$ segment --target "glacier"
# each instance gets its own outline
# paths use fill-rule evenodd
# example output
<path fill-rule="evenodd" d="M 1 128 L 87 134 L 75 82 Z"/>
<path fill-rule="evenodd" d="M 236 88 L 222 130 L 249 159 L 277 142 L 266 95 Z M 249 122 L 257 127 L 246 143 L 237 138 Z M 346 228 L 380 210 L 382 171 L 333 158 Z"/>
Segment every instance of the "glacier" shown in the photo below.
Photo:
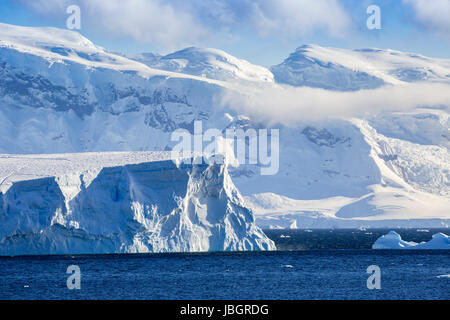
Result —
<path fill-rule="evenodd" d="M 178 161 L 172 161 L 168 152 L 144 152 L 140 153 L 91 153 L 23 156 L 0 155 L 2 182 L 0 197 L 0 255 L 63 254 L 140 253 L 265 250 L 275 250 L 275 244 L 255 225 L 253 214 L 245 205 L 241 196 L 231 180 L 225 165 L 209 164 L 188 165 Z"/>
<path fill-rule="evenodd" d="M 378 238 L 372 246 L 373 249 L 445 249 L 450 250 L 450 237 L 443 233 L 438 233 L 433 235 L 431 240 L 427 242 L 423 242 L 419 243 L 408 241 L 404 241 L 398 233 L 394 231 L 390 231 L 389 233 Z"/>
<path fill-rule="evenodd" d="M 238 110 L 220 103 L 221 97 L 231 91 L 244 91 L 271 86 L 307 86 L 337 91 L 351 91 L 416 82 L 450 83 L 450 59 L 438 59 L 387 49 L 361 49 L 353 50 L 307 45 L 300 47 L 279 65 L 268 68 L 257 66 L 219 50 L 191 47 L 164 56 L 148 53 L 132 56 L 113 53 L 96 45 L 77 32 L 53 28 L 34 28 L 0 24 L 0 153 L 23 155 L 126 151 L 166 151 L 172 149 L 171 133 L 179 127 L 192 133 L 194 121 L 202 120 L 205 131 L 209 128 L 225 129 L 276 128 L 280 130 L 280 171 L 274 176 L 260 176 L 260 165 L 244 165 L 227 169 L 246 206 L 254 213 L 256 224 L 262 228 L 338 228 L 379 227 L 448 228 L 450 224 L 450 129 L 449 106 L 426 106 L 402 112 L 382 112 L 367 117 L 304 122 L 291 126 L 266 123 L 251 117 L 243 106 Z"/>

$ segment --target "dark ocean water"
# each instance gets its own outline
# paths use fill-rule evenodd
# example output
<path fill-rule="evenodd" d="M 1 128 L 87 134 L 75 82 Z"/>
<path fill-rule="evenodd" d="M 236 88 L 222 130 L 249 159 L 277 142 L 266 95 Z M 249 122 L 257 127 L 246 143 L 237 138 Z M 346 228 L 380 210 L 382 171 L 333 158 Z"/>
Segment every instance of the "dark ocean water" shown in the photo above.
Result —
<path fill-rule="evenodd" d="M 288 251 L 293 250 L 328 249 L 371 249 L 372 245 L 380 236 L 384 235 L 393 230 L 400 234 L 403 240 L 412 241 L 419 243 L 423 241 L 429 241 L 435 233 L 441 232 L 450 235 L 450 229 L 441 229 L 372 229 L 368 230 L 348 229 L 336 229 L 332 230 L 328 229 L 302 230 L 265 230 L 266 235 L 276 242 L 278 250 Z"/>
<path fill-rule="evenodd" d="M 450 277 L 437 277 L 450 274 L 450 252 L 446 250 L 410 251 L 404 250 L 376 250 L 366 249 L 370 239 L 356 236 L 374 231 L 341 230 L 337 232 L 329 230 L 308 232 L 299 231 L 267 231 L 268 235 L 277 242 L 277 247 L 294 251 L 230 253 L 164 254 L 60 256 L 0 257 L 0 299 L 450 299 Z M 69 290 L 66 285 L 67 275 L 66 270 L 69 265 L 78 265 L 81 270 L 81 290 Z M 367 276 L 366 270 L 369 265 L 378 265 L 381 270 L 381 290 L 369 290 L 366 285 Z M 403 236 L 407 240 L 428 240 L 435 231 L 429 233 L 410 231 L 408 236 Z M 402 236 L 406 232 L 399 230 Z"/>

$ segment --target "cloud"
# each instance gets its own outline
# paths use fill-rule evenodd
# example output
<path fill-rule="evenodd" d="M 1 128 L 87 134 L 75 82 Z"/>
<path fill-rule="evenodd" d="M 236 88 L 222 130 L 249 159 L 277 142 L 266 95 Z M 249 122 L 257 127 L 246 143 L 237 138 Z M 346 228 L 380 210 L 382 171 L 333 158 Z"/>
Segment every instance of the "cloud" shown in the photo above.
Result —
<path fill-rule="evenodd" d="M 124 6 L 125 1 L 119 0 L 97 1 L 87 0 L 85 6 L 92 16 L 96 16 L 99 20 L 105 30 L 109 32 L 116 32 L 125 36 L 130 36 L 141 42 L 154 42 L 162 45 L 169 46 L 192 42 L 204 35 L 206 32 L 201 25 L 197 23 L 195 18 L 189 13 L 158 0 L 127 0 Z"/>
<path fill-rule="evenodd" d="M 281 86 L 269 86 L 262 88 L 246 88 L 245 91 L 229 90 L 220 98 L 220 102 L 223 107 L 231 108 L 248 115 L 258 120 L 273 124 L 280 123 L 290 126 L 305 121 L 317 121 L 336 118 L 364 117 L 387 111 L 404 111 L 423 106 L 445 106 L 450 107 L 450 85 L 444 84 L 415 83 L 395 86 L 390 85 L 376 89 L 347 92 L 332 91 L 318 88 Z"/>
<path fill-rule="evenodd" d="M 173 6 L 170 1 L 156 0 L 82 0 L 35 0 L 31 1 L 19 0 L 25 5 L 41 15 L 54 20 L 67 19 L 66 8 L 70 5 L 75 4 L 81 8 L 82 29 L 88 27 L 111 37 L 129 37 L 141 43 L 151 43 L 167 47 L 171 49 L 181 45 L 187 45 L 199 39 L 207 34 L 206 30 L 192 13 L 184 10 L 182 6 Z"/>
<path fill-rule="evenodd" d="M 430 29 L 436 30 L 443 33 L 448 36 L 448 34 L 450 31 L 450 21 L 449 17 L 450 13 L 450 0 L 403 0 L 403 3 L 409 5 L 413 8 L 417 21 L 422 25 Z"/>
<path fill-rule="evenodd" d="M 326 31 L 333 36 L 340 36 L 347 31 L 351 23 L 350 18 L 338 1 L 334 0 L 317 0 L 313 1 L 307 0 L 280 0 L 276 1 L 268 0 L 262 0 L 258 1 L 251 1 L 253 23 L 262 34 L 275 34 L 304 35 L 317 29 L 321 29 Z"/>
<path fill-rule="evenodd" d="M 281 37 L 289 37 L 303 35 L 316 30 L 324 30 L 334 36 L 340 36 L 350 26 L 350 19 L 338 0 L 210 0 L 105 0 L 16 0 L 45 17 L 61 20 L 67 16 L 65 10 L 70 4 L 80 5 L 82 16 L 82 26 L 88 26 L 102 32 L 107 33 L 109 37 L 118 36 L 131 37 L 140 42 L 145 42 L 168 47 L 173 47 L 196 44 L 207 38 L 216 37 L 221 34 L 238 34 L 242 28 L 260 35 L 271 35 L 275 34 Z"/>

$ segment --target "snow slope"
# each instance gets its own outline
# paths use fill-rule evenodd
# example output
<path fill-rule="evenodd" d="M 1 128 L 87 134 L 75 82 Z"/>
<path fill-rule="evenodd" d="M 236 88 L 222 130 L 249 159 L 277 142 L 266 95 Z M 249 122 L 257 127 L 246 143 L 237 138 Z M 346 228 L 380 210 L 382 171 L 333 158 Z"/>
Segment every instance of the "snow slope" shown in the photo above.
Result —
<path fill-rule="evenodd" d="M 431 240 L 427 242 L 423 242 L 419 243 L 404 241 L 399 234 L 394 231 L 391 231 L 387 234 L 382 236 L 376 240 L 372 247 L 374 249 L 446 249 L 450 249 L 450 237 L 442 233 L 438 233 L 433 235 Z"/>
<path fill-rule="evenodd" d="M 171 150 L 175 143 L 169 139 L 175 129 L 182 128 L 192 132 L 194 120 L 202 120 L 204 131 L 208 128 L 263 128 L 267 125 L 247 116 L 244 105 L 240 113 L 220 106 L 220 97 L 228 90 L 250 90 L 255 86 L 272 86 L 271 73 L 265 68 L 255 66 L 215 49 L 188 48 L 166 56 L 144 54 L 132 59 L 115 54 L 96 46 L 76 32 L 51 28 L 29 28 L 0 24 L 0 153 L 25 154 L 159 150 Z M 406 112 L 383 113 L 365 118 L 302 123 L 292 127 L 276 126 L 280 131 L 280 170 L 275 176 L 261 176 L 258 165 L 243 165 L 229 170 L 233 181 L 255 214 L 257 224 L 265 228 L 293 227 L 306 228 L 343 227 L 445 227 L 450 225 L 450 126 L 448 106 L 424 107 Z M 410 81 L 430 81 L 447 82 L 450 74 L 450 59 L 431 59 L 418 55 L 378 49 L 347 50 L 310 45 L 301 47 L 283 63 L 271 69 L 276 81 L 293 85 L 305 85 L 336 90 L 355 90 L 400 84 Z"/>
<path fill-rule="evenodd" d="M 264 177 L 255 174 L 255 170 L 250 168 L 241 176 L 233 176 L 234 181 L 256 214 L 258 225 L 267 228 L 274 228 L 295 226 L 303 228 L 388 227 L 448 227 L 450 223 L 450 156 L 447 146 L 423 144 L 410 135 L 412 142 L 392 137 L 391 132 L 380 133 L 366 120 L 354 119 L 349 122 L 329 124 L 322 128 L 313 129 L 309 127 L 296 129 L 284 128 L 280 133 L 281 139 L 280 171 L 277 175 Z M 441 110 L 419 110 L 414 114 L 404 115 L 424 120 L 417 126 L 422 129 L 421 135 L 428 127 L 426 114 L 441 114 Z M 396 127 L 397 114 L 394 118 L 385 117 L 382 125 L 392 128 Z M 430 131 L 439 130 L 435 125 Z M 241 172 L 245 172 L 245 168 L 240 167 Z"/>
<path fill-rule="evenodd" d="M 22 156 L 0 155 L 2 190 L 0 194 L 0 255 L 115 253 L 225 251 L 256 250 L 275 250 L 274 243 L 255 225 L 252 212 L 246 208 L 239 193 L 232 183 L 224 165 L 191 165 L 177 164 L 171 160 L 169 152 L 131 153 L 92 153 Z"/>

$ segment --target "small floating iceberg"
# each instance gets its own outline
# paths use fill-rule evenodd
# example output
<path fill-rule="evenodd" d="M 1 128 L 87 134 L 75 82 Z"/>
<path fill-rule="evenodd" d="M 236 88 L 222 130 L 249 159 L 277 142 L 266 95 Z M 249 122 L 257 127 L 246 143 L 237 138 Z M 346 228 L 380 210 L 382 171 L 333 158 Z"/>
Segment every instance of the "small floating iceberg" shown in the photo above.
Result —
<path fill-rule="evenodd" d="M 390 231 L 389 233 L 378 238 L 372 246 L 372 249 L 450 249 L 450 237 L 442 233 L 438 233 L 433 235 L 431 240 L 427 242 L 423 242 L 419 243 L 414 242 L 404 241 L 398 233 L 394 231 Z"/>

